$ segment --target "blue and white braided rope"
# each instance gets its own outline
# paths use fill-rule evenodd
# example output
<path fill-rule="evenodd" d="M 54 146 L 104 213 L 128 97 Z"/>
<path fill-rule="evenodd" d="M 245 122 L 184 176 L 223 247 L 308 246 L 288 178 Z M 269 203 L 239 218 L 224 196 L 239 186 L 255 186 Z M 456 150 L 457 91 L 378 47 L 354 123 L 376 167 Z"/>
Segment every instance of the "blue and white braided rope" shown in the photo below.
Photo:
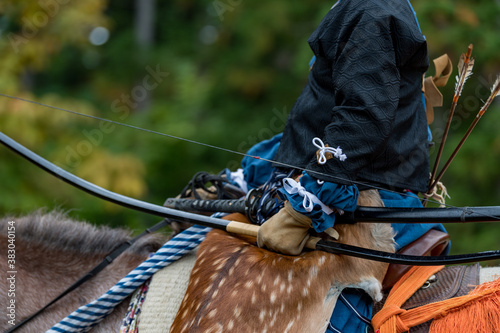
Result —
<path fill-rule="evenodd" d="M 131 294 L 157 271 L 165 267 L 179 259 L 185 254 L 191 251 L 203 241 L 206 235 L 212 228 L 194 226 L 179 234 L 166 243 L 150 258 L 144 262 L 122 279 L 108 291 L 95 301 L 79 308 L 50 329 L 46 332 L 52 333 L 61 332 L 87 332 L 113 311 L 115 307 Z"/>

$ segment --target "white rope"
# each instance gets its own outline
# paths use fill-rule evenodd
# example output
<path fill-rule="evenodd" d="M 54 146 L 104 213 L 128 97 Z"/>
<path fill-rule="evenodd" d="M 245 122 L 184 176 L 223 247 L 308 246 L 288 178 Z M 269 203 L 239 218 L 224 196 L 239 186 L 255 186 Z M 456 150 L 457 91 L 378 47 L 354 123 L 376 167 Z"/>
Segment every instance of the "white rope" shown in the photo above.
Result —
<path fill-rule="evenodd" d="M 438 182 L 434 187 L 432 192 L 427 194 L 427 193 L 423 194 L 426 199 L 432 198 L 434 200 L 439 203 L 440 203 L 440 208 L 442 208 L 446 207 L 446 198 L 450 198 L 450 197 L 445 186 L 442 182 Z"/>
<path fill-rule="evenodd" d="M 334 148 L 326 146 L 325 145 L 321 139 L 317 137 L 315 137 L 312 141 L 313 145 L 319 149 L 318 152 L 318 163 L 322 165 L 326 163 L 327 159 L 326 154 L 328 153 L 332 154 L 336 159 L 337 157 L 340 161 L 344 161 L 348 158 L 347 157 L 342 151 L 341 147 Z"/>
<path fill-rule="evenodd" d="M 323 211 L 328 215 L 332 214 L 333 210 L 320 201 L 318 197 L 311 193 L 306 190 L 302 185 L 291 178 L 284 178 L 283 181 L 283 188 L 290 194 L 298 194 L 303 197 L 303 207 L 307 212 L 311 212 L 314 208 L 314 204 L 320 205 Z"/>

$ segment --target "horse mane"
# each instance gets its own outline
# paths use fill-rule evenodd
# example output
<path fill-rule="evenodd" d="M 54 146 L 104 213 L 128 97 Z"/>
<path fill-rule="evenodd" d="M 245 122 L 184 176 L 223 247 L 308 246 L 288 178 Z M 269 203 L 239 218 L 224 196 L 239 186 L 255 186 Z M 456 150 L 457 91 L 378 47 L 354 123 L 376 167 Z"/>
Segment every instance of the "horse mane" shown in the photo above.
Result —
<path fill-rule="evenodd" d="M 109 253 L 119 245 L 124 242 L 131 239 L 131 231 L 121 228 L 111 228 L 107 226 L 96 226 L 89 223 L 75 220 L 69 217 L 66 213 L 55 210 L 47 213 L 43 210 L 38 210 L 28 215 L 20 217 L 5 217 L 0 219 L 0 234 L 7 235 L 8 221 L 15 221 L 15 229 L 16 241 L 21 240 L 33 245 L 36 244 L 43 247 L 67 252 L 75 252 L 85 254 L 90 254 Z M 155 252 L 165 241 L 164 237 L 157 235 L 147 235 L 139 240 L 128 250 L 132 253 L 141 255 L 148 253 Z"/>

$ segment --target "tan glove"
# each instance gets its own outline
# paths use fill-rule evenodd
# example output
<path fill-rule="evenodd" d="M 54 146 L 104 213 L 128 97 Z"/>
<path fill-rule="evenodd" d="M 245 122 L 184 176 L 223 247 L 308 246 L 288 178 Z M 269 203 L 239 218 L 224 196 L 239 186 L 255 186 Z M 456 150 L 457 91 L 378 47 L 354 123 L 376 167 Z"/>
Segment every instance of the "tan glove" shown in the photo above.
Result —
<path fill-rule="evenodd" d="M 287 201 L 281 210 L 262 225 L 259 229 L 257 237 L 257 242 L 259 247 L 264 247 L 277 252 L 290 255 L 299 255 L 302 251 L 309 237 L 308 231 L 312 227 L 312 223 L 311 219 L 297 212 L 292 208 L 291 204 Z"/>

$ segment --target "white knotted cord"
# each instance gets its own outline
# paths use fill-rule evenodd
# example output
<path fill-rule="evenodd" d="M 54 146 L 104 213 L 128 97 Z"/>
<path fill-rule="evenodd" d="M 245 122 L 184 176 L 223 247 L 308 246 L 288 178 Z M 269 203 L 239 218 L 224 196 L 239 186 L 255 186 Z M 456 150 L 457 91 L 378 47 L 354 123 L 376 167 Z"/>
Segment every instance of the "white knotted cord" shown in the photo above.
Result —
<path fill-rule="evenodd" d="M 424 193 L 423 196 L 427 199 L 431 198 L 437 202 L 440 203 L 440 208 L 442 208 L 446 207 L 446 198 L 450 198 L 450 197 L 445 186 L 442 182 L 438 182 L 434 187 L 431 193 Z"/>
<path fill-rule="evenodd" d="M 327 159 L 326 155 L 328 152 L 341 161 L 346 161 L 347 157 L 342 151 L 341 147 L 334 148 L 326 146 L 320 138 L 316 137 L 312 140 L 313 145 L 319 149 L 318 152 L 318 163 L 322 165 L 326 163 L 328 158 Z"/>
<path fill-rule="evenodd" d="M 303 197 L 303 207 L 307 212 L 311 212 L 314 208 L 314 204 L 320 205 L 323 211 L 328 215 L 332 214 L 334 211 L 329 207 L 319 200 L 317 196 L 307 191 L 302 185 L 291 178 L 284 178 L 283 181 L 283 186 L 284 190 L 291 194 L 298 194 Z"/>

